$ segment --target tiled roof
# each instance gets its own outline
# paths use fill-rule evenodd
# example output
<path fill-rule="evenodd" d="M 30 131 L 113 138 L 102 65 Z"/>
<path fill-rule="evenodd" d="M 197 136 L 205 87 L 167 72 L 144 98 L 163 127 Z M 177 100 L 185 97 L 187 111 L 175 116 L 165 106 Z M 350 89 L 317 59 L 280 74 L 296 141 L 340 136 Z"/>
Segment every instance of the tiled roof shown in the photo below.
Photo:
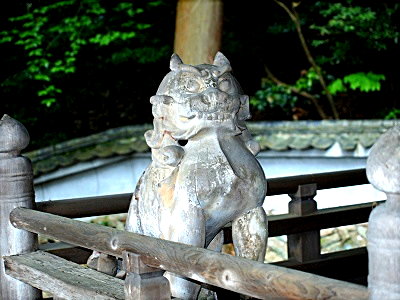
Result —
<path fill-rule="evenodd" d="M 255 138 L 260 144 L 262 150 L 273 150 L 278 151 L 315 149 L 326 150 L 338 141 L 343 150 L 352 151 L 359 145 L 369 149 L 379 136 L 389 128 L 400 123 L 396 120 L 357 120 L 351 121 L 347 120 L 329 121 L 288 121 L 248 123 L 248 127 Z M 113 129 L 86 137 L 75 139 L 24 154 L 31 159 L 33 163 L 35 177 L 55 170 L 62 167 L 70 166 L 79 162 L 88 161 L 97 158 L 105 158 L 120 155 L 127 155 L 132 153 L 149 151 L 143 135 L 146 130 L 151 129 L 153 125 L 142 125 L 138 126 L 129 126 Z"/>

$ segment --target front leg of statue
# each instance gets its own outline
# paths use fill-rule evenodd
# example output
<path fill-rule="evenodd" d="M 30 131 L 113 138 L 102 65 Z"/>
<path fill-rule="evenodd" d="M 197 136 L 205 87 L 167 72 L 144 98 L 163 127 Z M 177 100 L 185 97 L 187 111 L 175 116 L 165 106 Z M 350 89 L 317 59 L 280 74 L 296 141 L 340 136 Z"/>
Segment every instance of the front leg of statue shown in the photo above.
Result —
<path fill-rule="evenodd" d="M 262 207 L 257 207 L 235 219 L 232 223 L 232 235 L 234 247 L 236 255 L 250 259 L 263 262 L 264 260 L 266 251 L 268 234 L 267 219 L 266 213 Z"/>

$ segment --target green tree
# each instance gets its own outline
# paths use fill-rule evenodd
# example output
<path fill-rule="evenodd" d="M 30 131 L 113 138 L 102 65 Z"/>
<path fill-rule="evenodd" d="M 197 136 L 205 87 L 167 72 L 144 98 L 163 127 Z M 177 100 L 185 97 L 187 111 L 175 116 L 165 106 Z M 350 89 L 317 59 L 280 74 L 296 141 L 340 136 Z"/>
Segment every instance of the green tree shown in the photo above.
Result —
<path fill-rule="evenodd" d="M 32 135 L 30 149 L 41 147 L 64 140 L 87 135 L 114 127 L 147 122 L 151 122 L 151 106 L 148 101 L 157 84 L 165 73 L 165 63 L 172 53 L 173 33 L 175 17 L 175 6 L 174 2 L 141 0 L 117 2 L 111 1 L 72 0 L 68 1 L 38 0 L 28 3 L 19 1 L 11 2 L 0 13 L 1 36 L 0 51 L 0 97 L 1 101 L 0 114 L 7 113 L 24 123 Z"/>
<path fill-rule="evenodd" d="M 399 33 L 394 23 L 394 14 L 400 10 L 400 4 L 386 5 L 371 5 L 359 3 L 355 5 L 355 1 L 349 0 L 332 2 L 318 1 L 307 7 L 309 14 L 305 17 L 301 17 L 297 11 L 301 2 L 292 2 L 288 4 L 282 1 L 274 0 L 290 17 L 292 25 L 288 27 L 296 31 L 304 53 L 310 65 L 309 70 L 303 70 L 299 79 L 290 85 L 278 79 L 266 65 L 267 78 L 263 80 L 262 89 L 258 90 L 250 103 L 259 109 L 278 106 L 290 111 L 304 100 L 311 102 L 321 118 L 325 119 L 330 117 L 339 118 L 334 96 L 340 93 L 350 93 L 354 91 L 366 92 L 379 91 L 381 87 L 381 81 L 385 80 L 385 75 L 376 73 L 367 67 L 360 54 L 358 49 L 366 49 L 377 52 L 384 51 L 398 43 Z M 269 29 L 276 34 L 281 34 L 287 31 L 288 25 L 276 24 Z M 327 98 L 330 109 L 330 113 L 323 99 Z M 303 28 L 307 29 L 304 35 Z M 311 52 L 317 53 L 315 57 Z M 306 34 L 310 38 L 306 40 Z M 366 66 L 361 66 L 363 62 Z"/>
<path fill-rule="evenodd" d="M 38 96 L 42 104 L 48 107 L 55 103 L 63 89 L 57 83 L 75 72 L 84 51 L 91 51 L 96 57 L 102 49 L 107 48 L 108 54 L 107 61 L 115 64 L 130 60 L 135 60 L 140 63 L 153 62 L 166 55 L 171 48 L 167 46 L 160 47 L 152 41 L 146 40 L 146 35 L 152 24 L 140 17 L 144 12 L 161 5 L 162 1 L 111 2 L 94 0 L 68 0 L 64 1 L 41 1 L 39 5 L 29 5 L 26 13 L 16 17 L 9 18 L 9 29 L 0 32 L 0 44 L 10 43 L 16 46 L 22 47 L 26 65 L 16 73 L 12 73 L 1 83 L 2 87 L 21 85 L 21 81 L 28 80 L 33 81 Z M 139 41 L 136 45 L 129 42 L 135 39 Z"/>

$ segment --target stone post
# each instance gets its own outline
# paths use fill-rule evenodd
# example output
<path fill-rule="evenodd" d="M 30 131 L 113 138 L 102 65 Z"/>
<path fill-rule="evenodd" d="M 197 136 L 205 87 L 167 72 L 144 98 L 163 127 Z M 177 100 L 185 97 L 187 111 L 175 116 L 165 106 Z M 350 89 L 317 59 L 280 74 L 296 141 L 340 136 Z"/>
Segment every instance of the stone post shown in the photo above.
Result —
<path fill-rule="evenodd" d="M 125 251 L 123 254 L 124 269 L 126 270 L 125 289 L 125 299 L 130 300 L 143 300 L 152 299 L 167 300 L 171 299 L 171 293 L 168 279 L 163 276 L 164 271 L 163 270 L 150 267 L 143 263 L 139 255 Z"/>
<path fill-rule="evenodd" d="M 396 126 L 389 130 L 379 138 L 372 148 L 367 163 L 367 176 L 372 185 L 378 189 L 386 193 L 387 197 L 386 203 L 379 206 L 373 210 L 369 218 L 368 241 L 369 269 L 368 284 L 370 295 L 370 299 L 377 300 L 383 299 L 387 300 L 392 299 L 400 299 L 400 126 Z"/>
<path fill-rule="evenodd" d="M 320 231 L 317 230 L 312 231 L 288 235 L 288 257 L 300 262 L 308 261 L 320 258 Z M 293 194 L 289 194 L 292 200 L 289 203 L 289 213 L 300 216 L 308 215 L 317 211 L 317 204 L 314 198 L 317 192 L 317 188 L 316 184 L 307 184 L 303 185 L 299 185 L 297 192 Z"/>
<path fill-rule="evenodd" d="M 25 148 L 29 142 L 29 134 L 22 124 L 5 114 L 0 121 L 0 245 L 1 271 L 0 276 L 1 288 L 0 299 L 20 300 L 41 299 L 41 292 L 30 286 L 5 274 L 4 261 L 1 257 L 30 252 L 37 249 L 37 235 L 26 231 L 14 228 L 9 221 L 9 215 L 12 210 L 17 207 L 23 207 L 32 208 L 34 204 L 33 175 L 30 160 L 19 155 L 21 150 Z"/>

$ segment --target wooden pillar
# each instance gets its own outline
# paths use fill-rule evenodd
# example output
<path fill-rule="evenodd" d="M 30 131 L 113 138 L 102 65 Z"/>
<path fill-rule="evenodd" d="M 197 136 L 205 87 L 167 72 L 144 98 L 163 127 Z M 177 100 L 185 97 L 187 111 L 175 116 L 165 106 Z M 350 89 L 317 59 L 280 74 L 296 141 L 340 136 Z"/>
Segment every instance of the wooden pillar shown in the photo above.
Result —
<path fill-rule="evenodd" d="M 303 262 L 320 258 L 320 231 L 317 230 L 312 231 L 288 235 L 288 255 L 289 259 L 295 259 L 296 261 Z M 307 215 L 317 211 L 317 204 L 314 198 L 316 194 L 317 188 L 316 184 L 307 184 L 305 185 L 299 185 L 297 192 L 289 195 L 292 199 L 289 203 L 289 213 L 301 216 Z"/>
<path fill-rule="evenodd" d="M 145 300 L 152 299 L 167 300 L 171 299 L 171 294 L 169 282 L 163 275 L 164 271 L 160 269 L 150 267 L 143 263 L 140 257 L 140 255 L 125 251 L 123 254 L 123 259 L 124 267 L 127 273 L 125 281 L 125 299 L 130 300 Z"/>
<path fill-rule="evenodd" d="M 220 49 L 221 44 L 223 5 L 222 0 L 179 0 L 177 7 L 176 26 L 175 33 L 174 50 L 180 57 L 184 63 L 194 65 L 206 63 L 212 63 L 215 55 Z"/>
<path fill-rule="evenodd" d="M 400 299 L 400 125 L 391 129 L 381 136 L 372 148 L 367 163 L 367 175 L 370 182 L 378 189 L 386 193 L 387 197 L 386 203 L 379 206 L 374 209 L 369 217 L 368 240 L 369 271 L 368 282 L 369 293 L 372 300 L 389 299 Z"/>
<path fill-rule="evenodd" d="M 25 148 L 29 142 L 29 134 L 22 124 L 8 116 L 4 115 L 0 122 L 0 245 L 1 271 L 0 276 L 1 288 L 0 299 L 20 300 L 41 299 L 41 295 L 40 291 L 5 274 L 4 263 L 2 257 L 23 253 L 31 252 L 37 249 L 37 235 L 26 231 L 14 228 L 9 221 L 9 215 L 12 210 L 17 207 L 23 207 L 32 208 L 34 204 L 33 175 L 30 160 L 19 155 L 21 150 Z"/>

